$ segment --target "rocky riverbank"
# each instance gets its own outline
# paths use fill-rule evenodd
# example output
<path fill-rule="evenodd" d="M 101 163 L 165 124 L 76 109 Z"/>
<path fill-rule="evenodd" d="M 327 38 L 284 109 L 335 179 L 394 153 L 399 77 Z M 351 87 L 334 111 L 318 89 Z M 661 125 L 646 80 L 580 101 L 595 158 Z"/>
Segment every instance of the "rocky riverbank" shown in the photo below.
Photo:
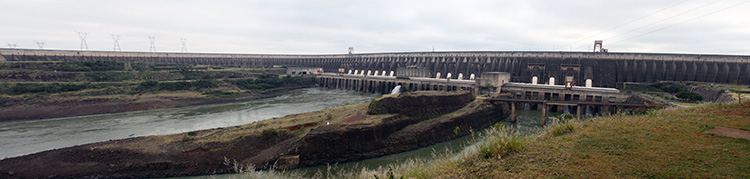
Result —
<path fill-rule="evenodd" d="M 357 160 L 401 152 L 452 139 L 491 125 L 507 116 L 507 106 L 497 106 L 475 99 L 468 93 L 422 92 L 388 95 L 369 104 L 356 104 L 262 121 L 240 126 L 205 130 L 169 135 L 140 137 L 95 143 L 47 151 L 24 156 L 0 160 L 0 178 L 74 178 L 97 177 L 132 178 L 203 175 L 236 172 L 249 169 L 285 169 L 329 163 Z"/>

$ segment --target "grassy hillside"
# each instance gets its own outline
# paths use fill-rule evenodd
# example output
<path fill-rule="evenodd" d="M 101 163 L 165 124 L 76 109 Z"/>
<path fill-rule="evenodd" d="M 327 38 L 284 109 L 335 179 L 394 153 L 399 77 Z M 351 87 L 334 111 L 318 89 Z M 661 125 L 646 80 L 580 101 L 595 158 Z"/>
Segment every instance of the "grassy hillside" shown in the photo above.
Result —
<path fill-rule="evenodd" d="M 436 154 L 437 160 L 413 160 L 400 164 L 372 170 L 363 170 L 351 173 L 342 173 L 337 177 L 348 178 L 499 178 L 750 178 L 750 140 L 733 138 L 704 133 L 702 132 L 720 126 L 737 129 L 750 130 L 750 101 L 742 104 L 706 104 L 689 108 L 675 108 L 653 111 L 641 116 L 607 116 L 578 121 L 554 124 L 538 135 L 529 137 L 522 137 L 512 130 L 499 125 L 480 135 L 482 139 L 475 151 L 459 156 Z"/>

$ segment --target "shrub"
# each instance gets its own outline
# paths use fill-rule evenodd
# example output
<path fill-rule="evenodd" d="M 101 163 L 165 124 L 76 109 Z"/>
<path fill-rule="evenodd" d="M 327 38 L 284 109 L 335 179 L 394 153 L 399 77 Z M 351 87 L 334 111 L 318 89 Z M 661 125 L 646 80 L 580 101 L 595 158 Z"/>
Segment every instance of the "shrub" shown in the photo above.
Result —
<path fill-rule="evenodd" d="M 264 139 L 270 139 L 274 137 L 278 136 L 278 132 L 276 130 L 272 129 L 266 129 L 261 132 L 261 137 Z"/>
<path fill-rule="evenodd" d="M 88 83 L 76 84 L 62 84 L 58 83 L 44 84 L 40 84 L 28 83 L 26 84 L 20 83 L 14 85 L 7 90 L 6 94 L 16 95 L 28 93 L 38 93 L 42 92 L 47 93 L 56 93 L 74 91 L 78 91 L 90 88 L 99 88 L 99 86 Z"/>
<path fill-rule="evenodd" d="M 563 113 L 565 114 L 560 114 L 558 117 L 557 116 L 558 120 L 562 122 L 572 120 L 574 118 L 572 114 L 568 113 Z"/>
<path fill-rule="evenodd" d="M 555 136 L 560 136 L 568 133 L 573 132 L 574 128 L 572 124 L 565 122 L 563 123 L 559 123 L 555 125 L 554 125 L 549 129 L 549 133 L 554 137 Z"/>
<path fill-rule="evenodd" d="M 249 90 L 264 90 L 286 86 L 291 85 L 296 85 L 303 84 L 307 82 L 300 77 L 293 77 L 289 76 L 281 77 L 275 74 L 260 74 L 257 79 L 240 80 L 228 81 L 242 89 Z"/>
<path fill-rule="evenodd" d="M 704 97 L 699 94 L 694 92 L 684 91 L 680 91 L 675 95 L 676 97 L 690 101 L 702 101 Z"/>
<path fill-rule="evenodd" d="M 100 72 L 99 71 L 95 72 L 90 72 L 86 73 L 86 76 L 92 81 L 100 82 L 105 81 L 113 81 L 115 82 L 129 80 L 134 78 L 134 77 L 131 72 L 120 72 L 104 71 Z"/>
<path fill-rule="evenodd" d="M 485 136 L 487 136 L 484 142 L 478 145 L 478 152 L 481 157 L 487 159 L 487 158 L 498 157 L 504 156 L 513 152 L 518 151 L 524 148 L 526 143 L 525 139 L 520 137 L 517 133 L 506 130 L 488 130 Z"/>

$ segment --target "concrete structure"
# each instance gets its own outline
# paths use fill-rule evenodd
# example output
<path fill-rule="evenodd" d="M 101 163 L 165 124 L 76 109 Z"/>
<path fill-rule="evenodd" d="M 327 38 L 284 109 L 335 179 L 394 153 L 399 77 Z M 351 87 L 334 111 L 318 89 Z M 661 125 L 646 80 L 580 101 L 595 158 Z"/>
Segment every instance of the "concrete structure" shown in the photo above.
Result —
<path fill-rule="evenodd" d="M 737 79 L 742 84 L 750 84 L 750 56 L 687 54 L 566 52 L 525 52 L 521 51 L 495 52 L 422 52 L 321 55 L 291 55 L 243 54 L 181 53 L 117 52 L 95 51 L 14 49 L 0 48 L 0 55 L 7 61 L 30 60 L 58 61 L 87 60 L 138 61 L 146 62 L 213 65 L 237 67 L 270 67 L 274 65 L 312 67 L 320 67 L 327 71 L 335 71 L 339 68 L 352 69 L 363 69 L 392 72 L 401 67 L 415 66 L 428 69 L 432 78 L 439 74 L 446 76 L 450 74 L 454 79 L 461 74 L 468 76 L 475 73 L 475 78 L 482 78 L 483 72 L 510 72 L 512 82 L 530 83 L 535 76 L 539 84 L 548 83 L 551 78 L 563 79 L 567 76 L 573 76 L 576 80 L 574 86 L 584 86 L 587 80 L 595 87 L 615 87 L 624 82 L 687 81 L 694 81 L 724 83 L 732 83 Z M 553 84 L 562 85 L 565 80 L 556 80 Z"/>
<path fill-rule="evenodd" d="M 316 77 L 316 82 L 319 87 L 357 91 L 375 93 L 386 94 L 390 93 L 392 89 L 401 84 L 401 91 L 433 90 L 444 91 L 456 91 L 460 90 L 465 91 L 470 91 L 474 94 L 477 94 L 476 87 L 476 81 L 466 80 L 455 80 L 426 78 L 410 78 L 406 79 L 389 76 L 371 76 L 351 75 L 347 74 L 343 75 L 339 75 L 331 73 L 324 73 Z"/>
<path fill-rule="evenodd" d="M 508 83 L 511 74 L 504 72 L 487 72 L 481 75 L 485 78 L 474 80 L 458 80 L 427 78 L 404 78 L 389 76 L 378 76 L 326 73 L 316 76 L 316 82 L 318 86 L 327 88 L 386 94 L 400 84 L 402 91 L 432 90 L 449 91 L 461 90 L 470 91 L 474 94 L 497 93 L 502 92 L 506 98 L 494 98 L 488 99 L 492 102 L 510 103 L 512 112 L 511 117 L 512 122 L 516 120 L 517 104 L 532 104 L 534 109 L 542 109 L 542 126 L 546 123 L 548 110 L 563 112 L 565 108 L 576 111 L 576 117 L 580 119 L 585 107 L 596 113 L 607 114 L 620 112 L 625 108 L 650 108 L 651 106 L 631 100 L 632 95 L 620 93 L 618 89 L 608 88 L 586 87 L 576 86 L 569 88 L 559 85 L 526 84 L 520 83 Z"/>
<path fill-rule="evenodd" d="M 421 67 L 413 66 L 410 66 L 406 67 L 398 67 L 396 71 L 396 76 L 401 77 L 413 77 L 426 78 L 431 76 L 430 71 L 431 70 Z"/>
<path fill-rule="evenodd" d="M 488 100 L 495 102 L 511 103 L 511 121 L 515 122 L 517 116 L 516 111 L 519 104 L 529 104 L 532 109 L 540 109 L 542 112 L 542 125 L 545 125 L 547 120 L 547 111 L 550 110 L 560 112 L 565 112 L 565 108 L 571 111 L 575 111 L 575 117 L 580 120 L 585 108 L 587 108 L 594 113 L 606 114 L 619 113 L 625 108 L 650 108 L 655 106 L 649 104 L 635 103 L 632 99 L 632 95 L 620 93 L 618 89 L 608 88 L 585 87 L 575 86 L 569 89 L 564 86 L 554 85 L 526 84 L 518 83 L 507 83 L 502 86 L 502 92 L 508 94 L 506 98 L 493 98 Z"/>
<path fill-rule="evenodd" d="M 510 82 L 510 73 L 504 72 L 486 72 L 482 74 L 482 78 L 478 80 L 478 87 L 480 91 L 480 93 L 487 94 L 497 94 L 501 92 L 502 91 L 501 87 L 505 84 Z"/>

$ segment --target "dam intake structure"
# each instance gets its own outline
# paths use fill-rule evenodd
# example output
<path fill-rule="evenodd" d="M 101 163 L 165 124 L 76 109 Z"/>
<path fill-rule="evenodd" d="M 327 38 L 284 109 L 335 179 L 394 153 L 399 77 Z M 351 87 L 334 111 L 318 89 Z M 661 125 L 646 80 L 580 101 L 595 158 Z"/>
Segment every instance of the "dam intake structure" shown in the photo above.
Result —
<path fill-rule="evenodd" d="M 128 52 L 20 49 L 0 48 L 0 62 L 11 61 L 105 61 L 146 62 L 170 64 L 206 65 L 247 68 L 290 67 L 311 67 L 320 68 L 326 72 L 334 72 L 341 68 L 358 71 L 360 75 L 366 71 L 374 75 L 399 76 L 397 69 L 411 67 L 424 69 L 424 76 L 447 79 L 466 80 L 473 78 L 481 78 L 484 72 L 507 72 L 511 74 L 511 82 L 563 85 L 563 81 L 553 79 L 561 79 L 567 76 L 574 76 L 576 80 L 573 85 L 580 86 L 608 87 L 613 88 L 626 82 L 693 81 L 712 83 L 729 83 L 750 84 L 750 56 L 732 55 L 680 54 L 656 53 L 571 52 L 498 51 L 456 52 L 420 52 L 308 55 L 243 54 L 192 53 Z"/>

